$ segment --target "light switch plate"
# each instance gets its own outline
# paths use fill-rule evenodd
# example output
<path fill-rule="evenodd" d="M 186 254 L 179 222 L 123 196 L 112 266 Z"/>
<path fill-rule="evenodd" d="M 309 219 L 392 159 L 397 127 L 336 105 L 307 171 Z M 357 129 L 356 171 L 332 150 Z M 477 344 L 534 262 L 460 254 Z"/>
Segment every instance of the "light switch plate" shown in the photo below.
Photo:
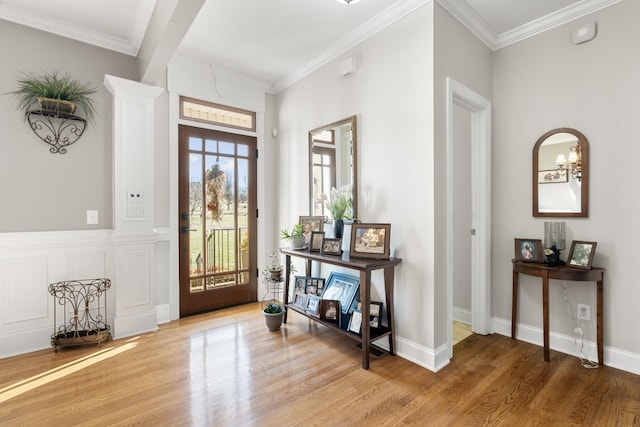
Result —
<path fill-rule="evenodd" d="M 88 225 L 95 225 L 99 223 L 99 217 L 98 210 L 87 210 L 86 213 L 86 221 Z"/>

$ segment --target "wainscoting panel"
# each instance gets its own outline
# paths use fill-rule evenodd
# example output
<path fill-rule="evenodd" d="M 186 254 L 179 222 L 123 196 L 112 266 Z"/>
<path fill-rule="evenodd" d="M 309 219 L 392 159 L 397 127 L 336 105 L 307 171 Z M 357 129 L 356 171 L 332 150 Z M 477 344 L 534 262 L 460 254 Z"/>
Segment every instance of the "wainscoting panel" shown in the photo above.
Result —
<path fill-rule="evenodd" d="M 27 257 L 2 260 L 0 286 L 2 293 L 2 323 L 5 324 L 47 318 L 48 314 L 47 267 L 47 257 Z"/>

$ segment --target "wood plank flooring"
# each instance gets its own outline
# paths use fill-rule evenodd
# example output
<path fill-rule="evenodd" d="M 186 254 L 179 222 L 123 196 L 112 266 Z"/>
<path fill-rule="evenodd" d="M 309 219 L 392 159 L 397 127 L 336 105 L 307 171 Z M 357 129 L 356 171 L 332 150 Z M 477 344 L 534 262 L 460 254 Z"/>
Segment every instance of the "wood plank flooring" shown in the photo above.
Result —
<path fill-rule="evenodd" d="M 389 356 L 372 360 L 368 372 L 360 368 L 361 355 L 352 340 L 291 312 L 288 324 L 278 332 L 267 331 L 257 303 L 180 320 L 161 326 L 157 332 L 90 347 L 71 348 L 56 353 L 46 350 L 0 360 L 0 426 L 276 426 L 313 425 L 334 426 L 391 426 L 402 425 L 437 426 L 519 425 L 542 426 L 640 426 L 640 376 L 607 367 L 591 370 L 583 369 L 576 358 L 553 352 L 550 364 L 543 361 L 542 348 L 498 335 L 483 336 L 473 335 L 455 346 L 453 362 L 436 374 L 401 358 Z"/>

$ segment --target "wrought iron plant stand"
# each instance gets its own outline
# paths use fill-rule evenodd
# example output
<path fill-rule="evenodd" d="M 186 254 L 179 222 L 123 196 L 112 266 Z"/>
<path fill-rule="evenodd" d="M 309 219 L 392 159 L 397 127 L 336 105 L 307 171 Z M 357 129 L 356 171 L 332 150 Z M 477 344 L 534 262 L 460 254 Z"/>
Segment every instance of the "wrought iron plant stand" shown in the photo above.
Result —
<path fill-rule="evenodd" d="M 111 339 L 111 328 L 107 323 L 107 307 L 106 292 L 111 286 L 110 280 L 105 278 L 98 279 L 61 281 L 49 285 L 49 292 L 54 298 L 54 332 L 51 337 L 51 344 L 56 353 L 60 347 L 94 344 L 98 345 Z M 62 318 L 62 323 L 58 324 L 58 317 Z"/>

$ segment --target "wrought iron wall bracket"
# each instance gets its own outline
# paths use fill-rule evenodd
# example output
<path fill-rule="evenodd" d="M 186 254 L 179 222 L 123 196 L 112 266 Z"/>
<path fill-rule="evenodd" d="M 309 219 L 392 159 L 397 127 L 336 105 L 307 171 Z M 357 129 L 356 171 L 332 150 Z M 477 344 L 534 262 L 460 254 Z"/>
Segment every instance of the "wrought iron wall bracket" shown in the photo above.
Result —
<path fill-rule="evenodd" d="M 27 120 L 33 132 L 43 141 L 52 147 L 48 150 L 52 153 L 65 154 L 68 146 L 73 144 L 81 137 L 85 130 L 86 126 L 86 120 L 78 116 L 57 111 L 39 110 L 30 110 L 26 115 Z"/>

